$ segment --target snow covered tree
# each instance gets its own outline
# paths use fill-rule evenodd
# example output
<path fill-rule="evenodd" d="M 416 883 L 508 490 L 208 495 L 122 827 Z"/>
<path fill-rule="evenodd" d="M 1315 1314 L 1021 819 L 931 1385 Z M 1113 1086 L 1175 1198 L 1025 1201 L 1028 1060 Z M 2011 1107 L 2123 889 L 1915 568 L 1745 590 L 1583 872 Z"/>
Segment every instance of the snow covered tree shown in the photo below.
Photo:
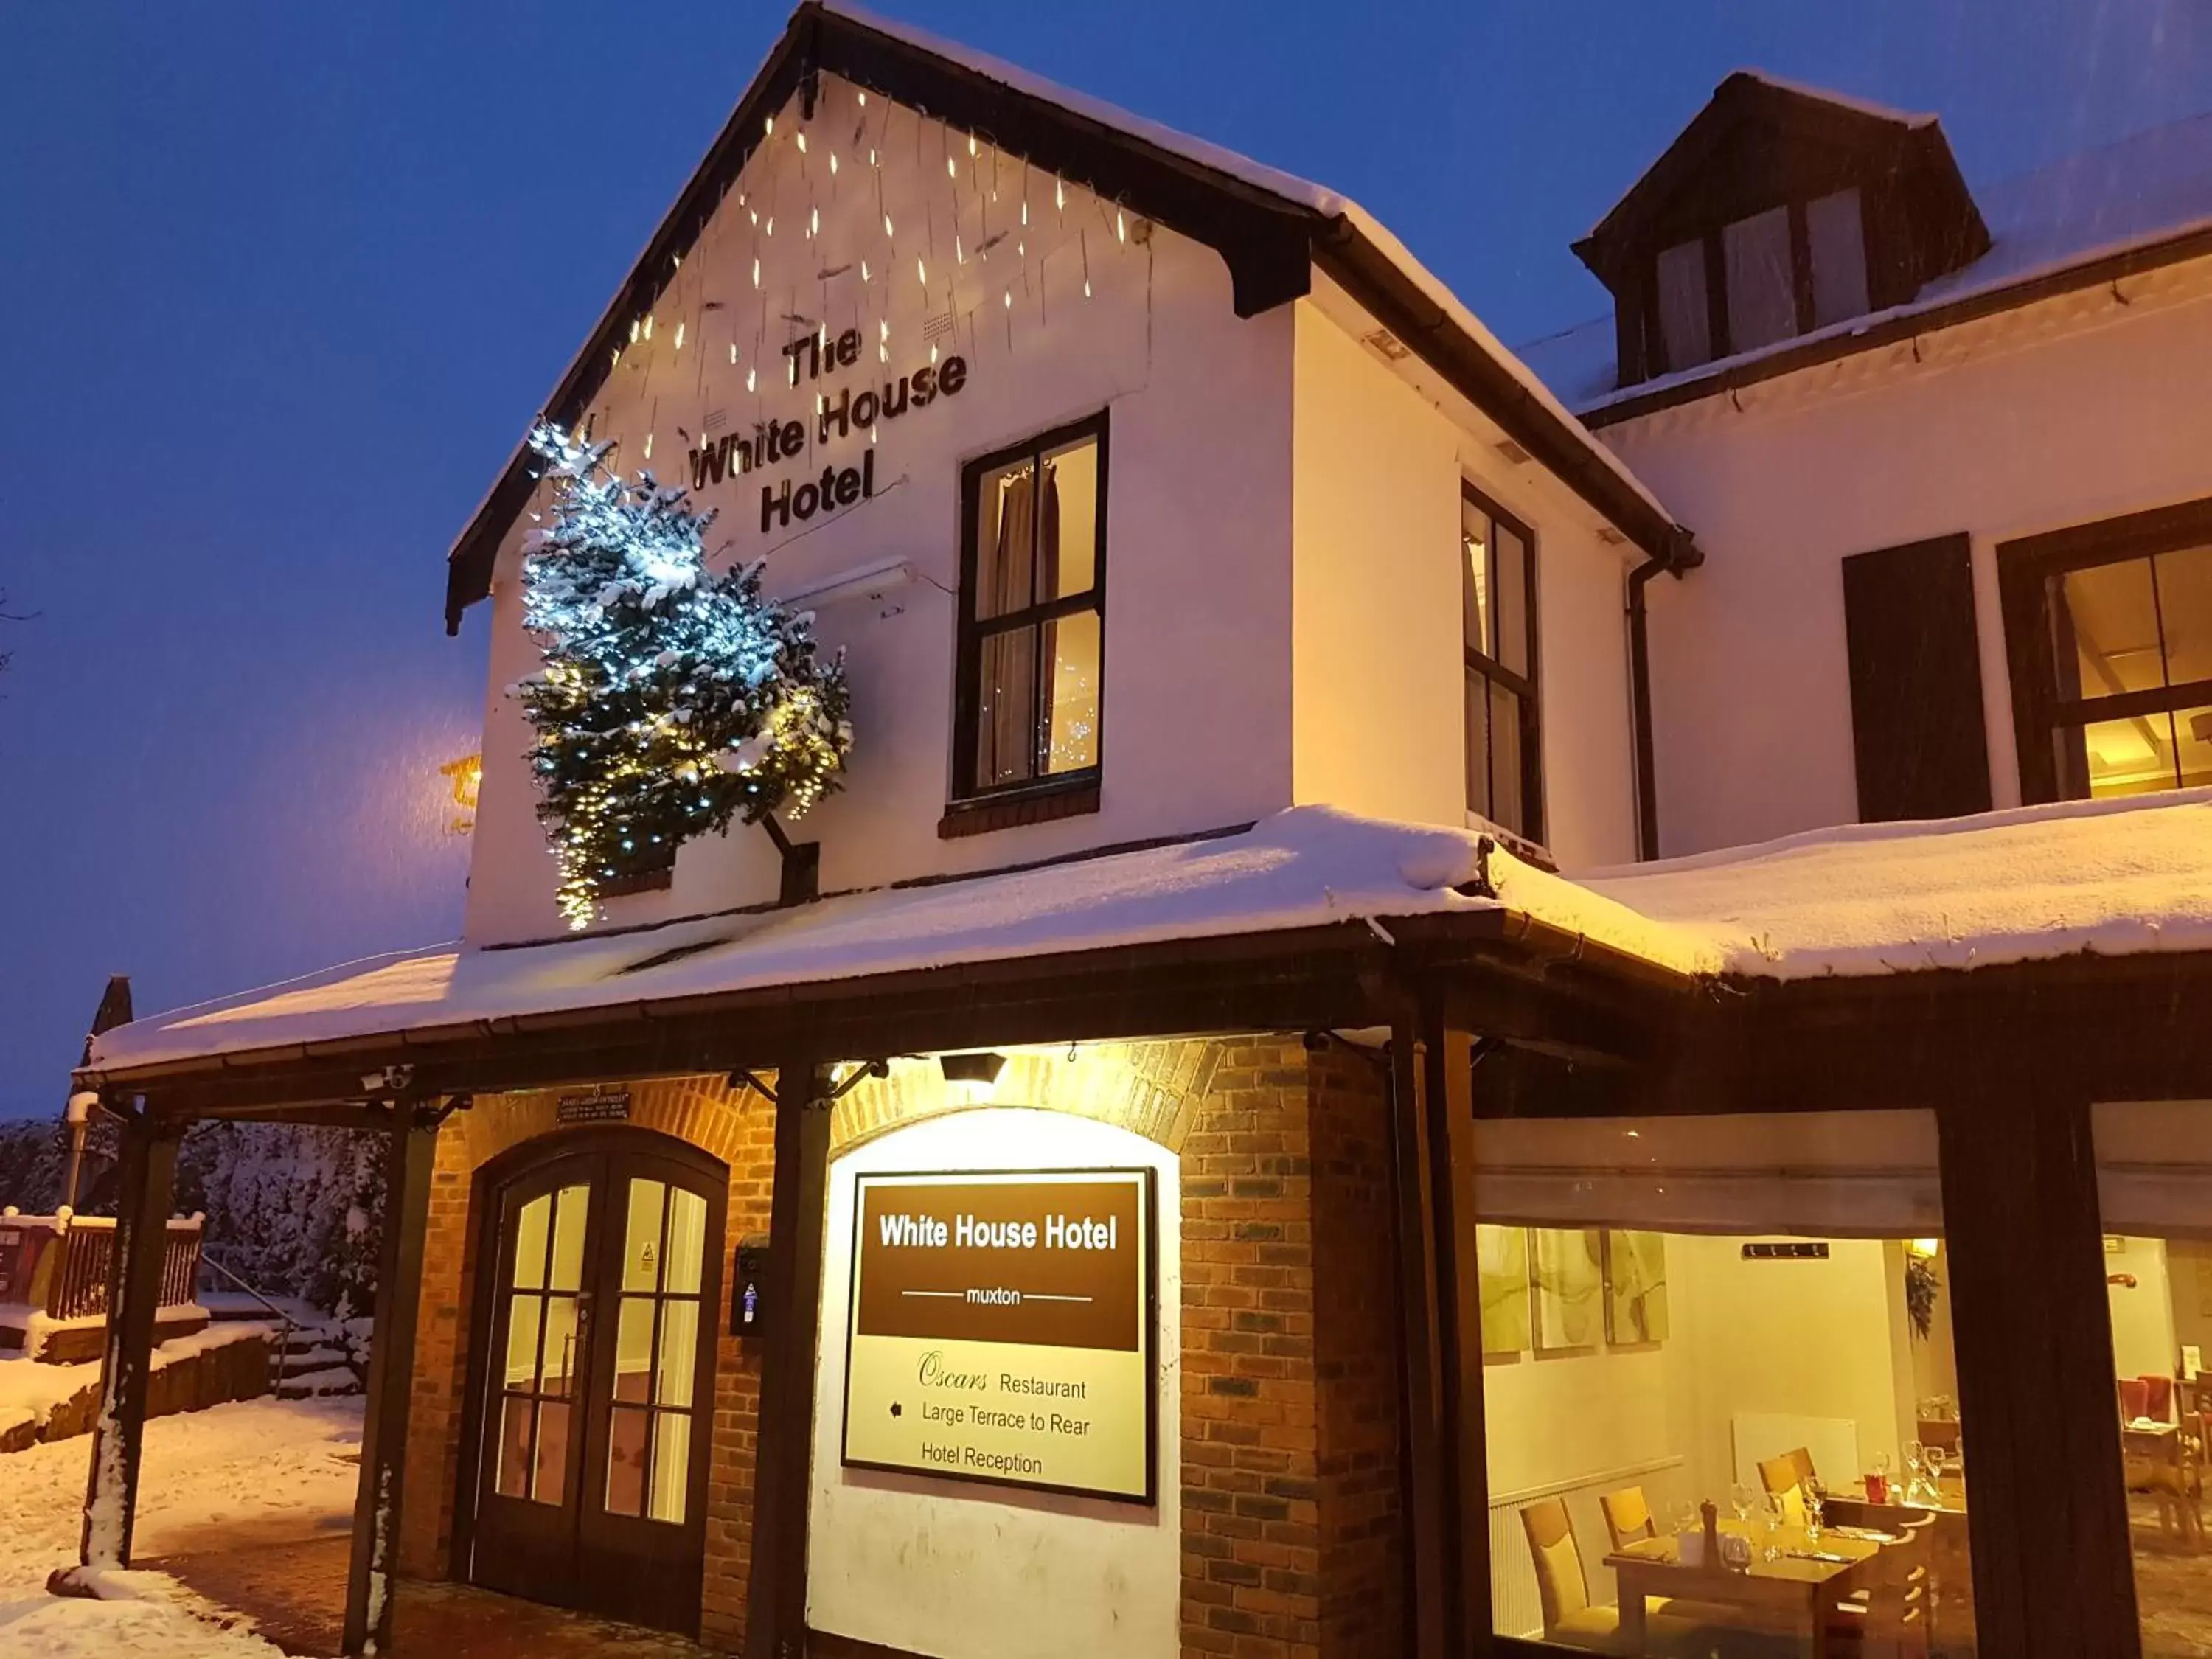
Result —
<path fill-rule="evenodd" d="M 809 613 L 795 613 L 761 595 L 759 562 L 718 574 L 706 568 L 702 537 L 714 514 L 692 511 L 684 488 L 659 486 L 648 472 L 627 483 L 603 464 L 611 445 L 585 443 L 543 424 L 531 439 L 557 488 L 550 519 L 524 562 L 524 618 L 541 645 L 544 667 L 513 687 L 538 737 L 530 757 L 541 796 L 538 809 L 560 866 L 559 905 L 573 927 L 588 923 L 606 884 L 665 867 L 684 840 L 781 811 L 795 818 L 838 786 L 853 738 L 842 657 L 818 658 Z"/>

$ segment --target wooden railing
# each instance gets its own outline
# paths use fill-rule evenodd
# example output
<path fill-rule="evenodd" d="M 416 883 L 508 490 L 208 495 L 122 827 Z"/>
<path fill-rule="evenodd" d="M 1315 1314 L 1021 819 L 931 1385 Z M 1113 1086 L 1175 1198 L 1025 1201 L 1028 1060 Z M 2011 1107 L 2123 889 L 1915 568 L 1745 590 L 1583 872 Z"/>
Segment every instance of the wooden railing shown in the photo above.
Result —
<path fill-rule="evenodd" d="M 113 1218 L 76 1216 L 65 1211 L 48 1217 L 0 1212 L 0 1303 L 27 1306 L 58 1321 L 103 1317 L 106 1312 L 116 1226 Z M 203 1215 L 169 1220 L 162 1265 L 161 1304 L 164 1308 L 193 1304 L 204 1231 Z"/>

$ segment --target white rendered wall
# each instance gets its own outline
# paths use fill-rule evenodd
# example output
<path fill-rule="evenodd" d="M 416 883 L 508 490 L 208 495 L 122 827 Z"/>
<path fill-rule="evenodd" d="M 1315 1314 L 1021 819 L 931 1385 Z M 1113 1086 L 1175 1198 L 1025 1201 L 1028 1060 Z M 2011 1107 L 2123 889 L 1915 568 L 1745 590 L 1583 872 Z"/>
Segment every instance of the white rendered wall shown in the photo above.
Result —
<path fill-rule="evenodd" d="M 824 606 L 817 635 L 847 652 L 858 739 L 845 788 L 798 829 L 822 842 L 823 890 L 1017 863 L 1090 847 L 1246 822 L 1290 805 L 1291 307 L 1239 320 L 1226 267 L 1212 251 L 1160 228 L 1150 234 L 1074 185 L 1054 180 L 923 121 L 828 76 L 805 157 L 795 151 L 797 105 L 789 106 L 655 310 L 653 337 L 633 344 L 594 404 L 596 435 L 620 437 L 624 465 L 640 465 L 648 429 L 662 477 L 686 473 L 685 439 L 720 410 L 727 432 L 772 414 L 812 425 L 814 386 L 789 386 L 781 356 L 787 308 L 865 336 L 854 387 L 957 351 L 969 365 L 961 392 L 879 426 L 875 497 L 767 536 L 759 530 L 760 486 L 856 463 L 866 440 L 834 437 L 823 454 L 708 486 L 702 499 L 725 510 L 708 538 L 711 565 L 766 556 L 766 590 L 788 595 L 883 561 L 911 560 L 920 579 L 883 600 Z M 950 786 L 961 464 L 1103 408 L 1109 411 L 1101 810 L 1097 814 L 947 842 L 936 834 Z M 537 662 L 519 622 L 520 532 L 504 548 L 495 580 L 494 659 L 467 930 L 477 943 L 557 933 L 554 879 L 523 758 L 530 732 L 504 689 Z M 616 925 L 773 899 L 777 865 L 763 831 L 741 828 L 683 848 L 672 890 L 611 901 L 606 919 Z M 877 147 L 894 238 L 882 236 L 862 121 L 897 123 Z M 957 313 L 952 333 L 925 342 L 925 316 Z M 966 205 L 956 230 L 948 152 Z M 820 238 L 806 238 L 811 199 L 823 213 Z M 842 162 L 833 187 L 823 168 L 832 149 Z M 995 166 L 999 201 L 982 204 Z M 750 220 L 767 209 L 772 239 Z"/>
<path fill-rule="evenodd" d="M 1635 850 L 1632 757 L 1623 613 L 1625 555 L 1599 540 L 1590 511 L 1535 463 L 1507 464 L 1491 434 L 1384 362 L 1318 303 L 1297 306 L 1292 687 L 1295 797 L 1376 816 L 1435 824 L 1466 823 L 1460 526 L 1463 478 L 1534 529 L 1537 541 L 1539 647 L 1547 845 L 1565 868 L 1632 859 Z"/>
<path fill-rule="evenodd" d="M 896 1130 L 848 1152 L 830 1167 L 814 1437 L 807 1620 L 811 1627 L 923 1655 L 974 1659 L 1170 1659 L 1178 1652 L 1181 1574 L 1179 1376 L 1180 1243 L 1179 1159 L 1157 1144 L 1115 1126 L 1060 1113 L 1001 1107 L 953 1113 Z M 1147 1166 L 1158 1171 L 1156 1372 L 1157 1507 L 1019 1491 L 841 1466 L 840 1451 L 856 1175 L 865 1171 L 1042 1170 Z"/>
<path fill-rule="evenodd" d="M 2212 495 L 2212 445 L 2205 442 L 2204 388 L 2212 380 L 2212 262 L 2123 283 L 2129 305 L 2106 291 L 2053 301 L 1893 349 L 1603 428 L 1600 434 L 1697 535 L 1709 561 L 1681 582 L 1661 579 L 1650 586 L 1657 767 L 1663 849 L 1673 854 L 1741 843 L 1857 818 L 1840 567 L 1845 555 L 1964 531 L 1972 535 L 1984 702 L 1995 805 L 2018 804 L 2019 787 L 1993 549 L 2002 540 Z"/>

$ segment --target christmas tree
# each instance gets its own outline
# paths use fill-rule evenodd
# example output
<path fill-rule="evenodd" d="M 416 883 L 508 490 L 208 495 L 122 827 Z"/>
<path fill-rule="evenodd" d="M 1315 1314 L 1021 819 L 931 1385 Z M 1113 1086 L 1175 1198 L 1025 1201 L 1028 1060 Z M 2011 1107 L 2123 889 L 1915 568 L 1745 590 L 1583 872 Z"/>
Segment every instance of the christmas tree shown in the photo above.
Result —
<path fill-rule="evenodd" d="M 608 450 L 542 424 L 531 437 L 557 489 L 550 519 L 524 563 L 524 622 L 540 642 L 544 667 L 514 688 L 538 736 L 531 757 L 541 797 L 538 810 L 561 868 L 560 908 L 574 928 L 592 920 L 605 885 L 667 866 L 683 841 L 781 811 L 795 817 L 836 787 L 853 738 L 842 657 L 818 657 L 808 613 L 794 613 L 761 595 L 758 562 L 719 574 L 706 568 L 702 538 L 714 514 L 692 511 L 684 489 L 658 486 L 649 472 L 626 483 L 603 464 Z"/>

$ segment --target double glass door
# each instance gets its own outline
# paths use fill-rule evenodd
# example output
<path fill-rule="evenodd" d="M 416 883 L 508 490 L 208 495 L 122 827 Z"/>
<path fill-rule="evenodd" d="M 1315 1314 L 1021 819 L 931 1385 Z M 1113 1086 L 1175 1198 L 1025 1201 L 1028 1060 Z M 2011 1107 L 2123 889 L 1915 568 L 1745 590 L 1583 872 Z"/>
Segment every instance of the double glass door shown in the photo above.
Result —
<path fill-rule="evenodd" d="M 726 1177 L 704 1153 L 640 1131 L 617 1131 L 562 1141 L 497 1187 L 487 1218 L 485 1320 L 479 1323 L 477 1503 L 470 1544 L 470 1577 L 489 1588 L 666 1628 L 696 1631 L 702 1565 L 707 1463 Z"/>

